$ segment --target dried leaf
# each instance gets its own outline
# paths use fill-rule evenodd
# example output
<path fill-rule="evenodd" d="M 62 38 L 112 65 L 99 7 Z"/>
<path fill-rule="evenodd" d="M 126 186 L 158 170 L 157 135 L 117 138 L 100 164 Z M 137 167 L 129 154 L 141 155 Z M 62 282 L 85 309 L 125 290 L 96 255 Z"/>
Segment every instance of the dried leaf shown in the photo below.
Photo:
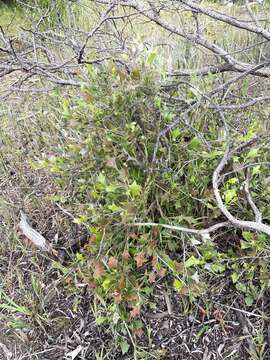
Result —
<path fill-rule="evenodd" d="M 80 95 L 87 103 L 88 101 L 88 103 L 93 101 L 94 99 L 94 97 L 90 94 L 85 92 L 81 92 Z"/>
<path fill-rule="evenodd" d="M 109 268 L 114 269 L 116 269 L 118 265 L 118 261 L 115 257 L 111 256 L 108 261 L 108 264 Z"/>
<path fill-rule="evenodd" d="M 126 296 L 126 298 L 127 302 L 131 303 L 132 302 L 138 302 L 138 298 L 137 294 L 130 294 Z"/>

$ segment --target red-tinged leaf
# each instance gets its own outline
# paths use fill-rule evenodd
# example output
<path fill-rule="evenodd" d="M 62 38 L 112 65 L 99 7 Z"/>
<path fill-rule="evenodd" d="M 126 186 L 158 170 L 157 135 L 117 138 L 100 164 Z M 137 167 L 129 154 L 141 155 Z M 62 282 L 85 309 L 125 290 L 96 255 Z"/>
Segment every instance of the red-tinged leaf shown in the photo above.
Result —
<path fill-rule="evenodd" d="M 97 237 L 96 234 L 92 234 L 89 241 L 90 244 L 96 242 Z"/>
<path fill-rule="evenodd" d="M 150 283 L 154 283 L 156 280 L 156 275 L 154 271 L 150 272 L 150 273 L 148 277 Z"/>
<path fill-rule="evenodd" d="M 160 231 L 159 231 L 158 227 L 154 227 L 152 230 L 152 234 L 154 239 L 156 239 L 158 236 Z"/>
<path fill-rule="evenodd" d="M 179 262 L 175 261 L 175 268 L 178 273 L 182 273 L 184 269 L 184 264 L 181 262 Z"/>
<path fill-rule="evenodd" d="M 153 256 L 152 261 L 152 266 L 154 270 L 157 270 L 158 259 L 157 256 Z"/>
<path fill-rule="evenodd" d="M 118 261 L 115 257 L 111 256 L 108 261 L 108 265 L 110 269 L 116 269 L 118 265 Z"/>
<path fill-rule="evenodd" d="M 138 239 L 138 235 L 135 233 L 131 233 L 130 235 L 129 233 L 129 237 L 134 240 Z"/>
<path fill-rule="evenodd" d="M 130 303 L 133 302 L 135 303 L 138 302 L 138 296 L 135 294 L 130 294 L 126 296 L 127 303 L 128 302 Z"/>
<path fill-rule="evenodd" d="M 98 278 L 97 279 L 103 276 L 105 272 L 104 266 L 103 266 L 102 262 L 98 261 L 94 264 L 94 272 L 93 274 L 94 278 Z"/>
<path fill-rule="evenodd" d="M 128 261 L 130 257 L 130 255 L 128 251 L 129 250 L 124 250 L 122 254 L 122 258 L 124 261 Z"/>
<path fill-rule="evenodd" d="M 97 286 L 94 282 L 90 281 L 88 281 L 88 287 L 91 289 L 95 289 Z"/>
<path fill-rule="evenodd" d="M 122 296 L 120 291 L 116 289 L 113 293 L 113 296 L 115 304 L 120 304 L 122 300 Z"/>
<path fill-rule="evenodd" d="M 108 159 L 106 162 L 106 165 L 109 167 L 117 169 L 116 161 L 115 158 L 110 158 L 112 159 Z"/>
<path fill-rule="evenodd" d="M 130 312 L 130 316 L 133 318 L 139 317 L 140 315 L 140 307 L 136 306 L 137 307 L 133 307 L 133 308 Z"/>
<path fill-rule="evenodd" d="M 144 253 L 142 253 L 138 254 L 135 258 L 136 264 L 138 268 L 142 267 L 147 260 L 146 259 Z"/>
<path fill-rule="evenodd" d="M 94 98 L 91 94 L 85 92 L 81 92 L 80 95 L 86 102 L 91 102 L 95 99 Z"/>
<path fill-rule="evenodd" d="M 162 268 L 162 267 L 158 270 L 158 274 L 160 277 L 164 277 L 166 275 L 167 271 L 167 269 L 166 268 Z"/>
<path fill-rule="evenodd" d="M 142 328 L 138 329 L 135 329 L 132 331 L 134 336 L 141 338 L 143 334 L 144 333 Z"/>
<path fill-rule="evenodd" d="M 118 282 L 119 289 L 121 289 L 121 290 L 125 288 L 126 286 L 125 274 L 123 273 L 122 273 Z"/>

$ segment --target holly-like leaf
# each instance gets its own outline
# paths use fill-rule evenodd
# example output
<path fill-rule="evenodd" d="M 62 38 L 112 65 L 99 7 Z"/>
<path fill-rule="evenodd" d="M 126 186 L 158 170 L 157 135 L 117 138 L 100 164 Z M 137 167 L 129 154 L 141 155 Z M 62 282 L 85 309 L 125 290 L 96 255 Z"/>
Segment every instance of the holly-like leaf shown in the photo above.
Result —
<path fill-rule="evenodd" d="M 130 316 L 133 318 L 139 317 L 140 315 L 140 307 L 136 306 L 137 307 L 133 307 L 133 308 L 130 312 Z"/>
<path fill-rule="evenodd" d="M 148 277 L 148 279 L 150 283 L 154 283 L 156 280 L 156 275 L 154 271 L 150 272 L 150 273 Z"/>
<path fill-rule="evenodd" d="M 97 279 L 103 276 L 105 272 L 104 266 L 103 266 L 102 262 L 98 261 L 94 264 L 94 272 L 93 274 L 94 278 L 98 278 Z"/>
<path fill-rule="evenodd" d="M 111 256 L 108 261 L 108 264 L 109 268 L 114 269 L 116 269 L 118 265 L 118 261 L 115 257 Z"/>
<path fill-rule="evenodd" d="M 129 250 L 124 250 L 122 254 L 122 258 L 124 261 L 128 261 L 129 257 L 130 259 L 130 255 L 128 251 Z"/>
<path fill-rule="evenodd" d="M 116 304 L 120 304 L 122 300 L 122 296 L 120 291 L 116 289 L 113 293 L 113 297 L 115 305 Z"/>
<path fill-rule="evenodd" d="M 138 268 L 142 267 L 147 260 L 146 261 L 145 254 L 143 253 L 138 254 L 135 258 L 136 264 Z"/>

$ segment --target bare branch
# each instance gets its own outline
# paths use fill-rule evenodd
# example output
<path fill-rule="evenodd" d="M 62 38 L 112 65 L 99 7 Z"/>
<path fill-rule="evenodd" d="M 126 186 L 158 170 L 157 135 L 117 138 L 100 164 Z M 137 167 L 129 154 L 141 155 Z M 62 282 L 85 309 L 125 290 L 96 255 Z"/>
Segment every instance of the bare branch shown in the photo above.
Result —
<path fill-rule="evenodd" d="M 254 202 L 250 192 L 250 176 L 251 178 L 250 170 L 251 169 L 247 168 L 247 172 L 246 179 L 244 185 L 244 189 L 246 194 L 247 200 L 253 211 L 255 215 L 255 221 L 259 223 L 263 222 L 262 221 L 262 215 L 261 213 Z"/>

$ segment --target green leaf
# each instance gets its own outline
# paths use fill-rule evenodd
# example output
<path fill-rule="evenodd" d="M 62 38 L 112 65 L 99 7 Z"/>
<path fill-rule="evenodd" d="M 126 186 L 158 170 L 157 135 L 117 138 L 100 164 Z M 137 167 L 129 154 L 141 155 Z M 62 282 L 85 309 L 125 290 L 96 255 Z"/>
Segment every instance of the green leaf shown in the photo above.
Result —
<path fill-rule="evenodd" d="M 242 235 L 245 240 L 248 241 L 252 241 L 254 238 L 253 233 L 248 231 L 242 231 Z"/>
<path fill-rule="evenodd" d="M 245 241 L 241 240 L 240 243 L 240 244 L 241 249 L 245 250 L 243 249 L 249 249 L 251 246 L 251 244 Z"/>
<path fill-rule="evenodd" d="M 141 291 L 148 295 L 149 295 L 153 292 L 153 288 L 149 287 L 144 287 L 144 289 L 143 287 Z"/>
<path fill-rule="evenodd" d="M 139 68 L 134 68 L 131 73 L 130 75 L 133 80 L 140 80 L 141 78 L 141 72 Z"/>
<path fill-rule="evenodd" d="M 172 132 L 172 137 L 174 141 L 180 134 L 180 129 L 178 128 L 174 129 Z"/>
<path fill-rule="evenodd" d="M 156 98 L 155 96 L 155 106 L 159 109 L 161 109 L 161 98 L 157 96 Z"/>
<path fill-rule="evenodd" d="M 141 186 L 138 184 L 137 183 L 135 180 L 129 187 L 129 191 L 132 196 L 135 197 L 139 196 L 141 192 Z"/>
<path fill-rule="evenodd" d="M 256 148 L 252 148 L 254 149 L 251 149 L 247 155 L 248 158 L 255 158 L 256 157 L 258 153 L 258 149 Z"/>
<path fill-rule="evenodd" d="M 193 137 L 193 138 L 190 142 L 190 146 L 192 150 L 197 150 L 199 147 L 201 143 L 201 142 L 197 137 Z"/>
<path fill-rule="evenodd" d="M 185 266 L 186 268 L 198 265 L 199 265 L 203 262 L 200 259 L 196 258 L 193 256 L 192 256 L 185 262 Z"/>
<path fill-rule="evenodd" d="M 235 283 L 237 282 L 239 278 L 239 274 L 234 272 L 233 274 L 232 272 L 231 278 L 234 284 Z"/>
<path fill-rule="evenodd" d="M 64 99 L 63 102 L 63 115 L 66 117 L 68 117 L 70 113 L 69 112 L 69 101 L 66 99 Z"/>
<path fill-rule="evenodd" d="M 121 350 L 123 355 L 127 353 L 130 347 L 130 346 L 127 341 L 128 340 L 122 340 L 120 343 Z"/>
<path fill-rule="evenodd" d="M 238 183 L 239 181 L 239 179 L 235 177 L 233 178 L 232 178 L 228 180 L 228 184 L 234 185 Z"/>
<path fill-rule="evenodd" d="M 245 302 L 247 306 L 251 306 L 253 304 L 254 300 L 252 297 L 248 296 L 246 297 L 245 298 Z"/>
<path fill-rule="evenodd" d="M 154 61 L 156 58 L 157 54 L 156 52 L 152 52 L 152 54 L 151 52 L 147 59 L 147 63 L 148 65 L 152 65 Z"/>
<path fill-rule="evenodd" d="M 225 194 L 225 203 L 228 204 L 229 204 L 236 199 L 237 195 L 237 190 L 235 189 L 230 189 L 226 191 Z"/>
<path fill-rule="evenodd" d="M 110 289 L 111 286 L 113 282 L 111 278 L 107 278 L 103 281 L 102 285 L 101 285 L 104 290 L 106 290 Z"/>
<path fill-rule="evenodd" d="M 113 212 L 121 211 L 120 210 L 120 208 L 114 203 L 110 205 L 108 205 L 108 209 L 112 211 Z"/>
<path fill-rule="evenodd" d="M 255 166 L 252 170 L 252 176 L 254 176 L 260 174 L 260 165 Z"/>
<path fill-rule="evenodd" d="M 76 254 L 76 260 L 80 261 L 84 261 L 85 259 L 83 254 L 78 252 Z"/>
<path fill-rule="evenodd" d="M 173 285 L 175 290 L 178 291 L 180 291 L 183 287 L 183 286 L 182 282 L 178 279 L 174 279 Z"/>
<path fill-rule="evenodd" d="M 85 66 L 88 72 L 88 73 L 92 79 L 95 79 L 97 75 L 97 72 L 95 68 L 92 64 L 86 64 Z"/>
<path fill-rule="evenodd" d="M 103 185 L 106 185 L 106 180 L 105 176 L 101 173 L 97 176 L 99 177 L 97 178 L 99 183 Z"/>
<path fill-rule="evenodd" d="M 214 273 L 222 273 L 226 270 L 226 266 L 221 264 L 212 264 L 210 268 L 210 270 Z"/>
<path fill-rule="evenodd" d="M 99 316 L 101 317 L 96 318 L 95 321 L 97 325 L 100 325 L 106 322 L 107 320 L 107 318 L 105 317 Z"/>

